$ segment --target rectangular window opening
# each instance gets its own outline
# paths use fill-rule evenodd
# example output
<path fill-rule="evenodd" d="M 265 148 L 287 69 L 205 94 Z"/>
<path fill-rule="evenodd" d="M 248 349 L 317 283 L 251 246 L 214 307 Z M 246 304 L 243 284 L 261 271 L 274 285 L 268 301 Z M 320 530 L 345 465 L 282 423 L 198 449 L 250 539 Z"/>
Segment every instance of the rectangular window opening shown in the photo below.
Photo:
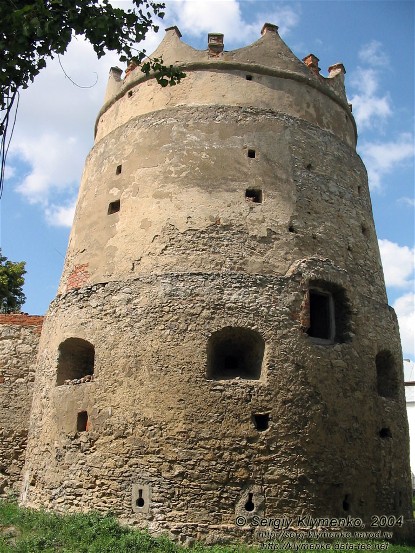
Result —
<path fill-rule="evenodd" d="M 247 189 L 245 193 L 245 198 L 247 202 L 260 203 L 263 201 L 262 190 L 258 189 Z"/>
<path fill-rule="evenodd" d="M 108 215 L 111 214 L 113 214 L 120 211 L 120 200 L 116 200 L 116 201 L 110 203 L 108 207 Z"/>
<path fill-rule="evenodd" d="M 248 149 L 248 150 L 247 154 L 249 158 L 254 158 L 256 157 L 256 153 L 254 149 Z"/>
<path fill-rule="evenodd" d="M 327 341 L 333 341 L 335 335 L 334 312 L 333 298 L 330 293 L 326 293 L 315 290 L 310 290 L 310 325 L 308 331 L 308 335 L 311 337 Z"/>
<path fill-rule="evenodd" d="M 116 171 L 116 175 L 117 175 L 121 174 L 122 170 L 122 166 L 121 164 L 117 166 Z"/>
<path fill-rule="evenodd" d="M 87 411 L 82 411 L 78 413 L 77 418 L 77 432 L 83 432 L 87 431 L 88 418 L 88 414 Z"/>
<path fill-rule="evenodd" d="M 255 428 L 259 431 L 264 431 L 268 429 L 269 427 L 269 421 L 270 417 L 269 413 L 264 413 L 266 414 L 257 414 L 253 416 L 254 420 Z"/>
<path fill-rule="evenodd" d="M 246 80 L 251 81 L 252 81 L 252 77 L 253 79 L 252 75 L 246 75 Z"/>

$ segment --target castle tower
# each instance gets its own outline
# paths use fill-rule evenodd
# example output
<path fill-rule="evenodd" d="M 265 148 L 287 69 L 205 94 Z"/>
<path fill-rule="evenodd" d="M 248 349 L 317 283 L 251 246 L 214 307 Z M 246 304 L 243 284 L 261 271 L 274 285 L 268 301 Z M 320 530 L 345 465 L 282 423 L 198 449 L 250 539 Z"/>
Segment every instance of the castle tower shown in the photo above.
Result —
<path fill-rule="evenodd" d="M 300 515 L 369 518 L 376 514 L 410 516 L 410 481 L 407 427 L 398 324 L 393 310 L 388 306 L 370 202 L 366 171 L 356 151 L 356 126 L 344 92 L 344 65 L 332 65 L 328 79 L 321 76 L 315 55 L 299 61 L 279 37 L 276 25 L 265 24 L 260 39 L 248 47 L 225 52 L 222 34 L 209 34 L 207 50 L 198 51 L 182 42 L 177 27 L 170 28 L 154 55 L 183 68 L 187 76 L 177 87 L 163 88 L 138 70 L 131 70 L 122 81 L 119 68 L 111 69 L 105 102 L 97 119 L 95 144 L 87 159 L 58 296 L 51 305 L 43 326 L 22 498 L 25 504 L 63 510 L 110 509 L 126 522 L 155 531 L 167 531 L 183 539 L 253 539 L 252 516 Z M 234 523 L 237 515 L 247 521 L 240 528 Z"/>

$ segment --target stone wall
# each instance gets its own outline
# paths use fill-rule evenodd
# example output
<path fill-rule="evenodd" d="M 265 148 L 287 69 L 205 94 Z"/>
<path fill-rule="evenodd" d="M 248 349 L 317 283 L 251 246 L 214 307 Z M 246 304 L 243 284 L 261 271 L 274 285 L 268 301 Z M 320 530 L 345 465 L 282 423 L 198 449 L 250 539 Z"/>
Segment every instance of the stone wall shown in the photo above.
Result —
<path fill-rule="evenodd" d="M 36 357 L 43 320 L 43 316 L 34 316 L 23 314 L 11 314 L 9 315 L 0 315 L 0 496 L 8 495 L 19 491 L 21 482 L 21 471 L 23 467 L 26 445 L 32 396 Z"/>

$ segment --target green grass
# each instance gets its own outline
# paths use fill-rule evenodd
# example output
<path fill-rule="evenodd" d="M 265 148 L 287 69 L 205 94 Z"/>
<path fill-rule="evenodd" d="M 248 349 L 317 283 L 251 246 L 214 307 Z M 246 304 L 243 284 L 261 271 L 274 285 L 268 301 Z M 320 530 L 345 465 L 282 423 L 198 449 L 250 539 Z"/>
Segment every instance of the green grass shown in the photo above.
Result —
<path fill-rule="evenodd" d="M 163 537 L 159 538 L 152 537 L 146 532 L 134 530 L 126 527 L 120 526 L 113 516 L 94 513 L 60 515 L 48 512 L 20 508 L 13 502 L 0 500 L 0 553 L 151 553 L 155 552 L 166 553 L 244 553 L 265 551 L 265 549 L 245 547 L 241 545 L 229 546 L 204 546 L 200 544 L 193 546 L 190 550 L 178 545 Z M 389 545 L 387 553 L 413 553 L 414 548 L 400 545 Z M 334 548 L 330 551 L 343 551 Z"/>
<path fill-rule="evenodd" d="M 172 542 L 164 537 L 158 538 L 152 537 L 146 532 L 134 530 L 126 527 L 120 526 L 113 516 L 96 513 L 60 515 L 48 512 L 19 508 L 15 503 L 0 500 L 0 553 L 133 553 L 176 553 L 189 552 L 189 550 Z M 195 553 L 235 553 L 256 551 L 252 548 L 245 548 L 241 546 L 218 546 L 210 547 L 198 545 L 191 549 Z"/>

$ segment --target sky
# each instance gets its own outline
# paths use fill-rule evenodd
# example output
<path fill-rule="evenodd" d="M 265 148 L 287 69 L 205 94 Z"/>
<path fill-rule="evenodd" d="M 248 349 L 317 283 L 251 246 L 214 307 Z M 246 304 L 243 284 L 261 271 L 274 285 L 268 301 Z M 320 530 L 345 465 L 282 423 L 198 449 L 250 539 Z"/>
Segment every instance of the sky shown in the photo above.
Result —
<path fill-rule="evenodd" d="M 177 25 L 183 35 L 182 40 L 196 48 L 206 49 L 208 32 L 223 32 L 226 51 L 247 45 L 258 39 L 264 21 L 276 24 L 283 39 L 300 60 L 311 52 L 320 59 L 321 75 L 328 76 L 327 67 L 341 61 L 346 69 L 346 89 L 358 127 L 358 150 L 368 170 L 374 216 L 383 264 L 389 303 L 396 311 L 399 321 L 404 357 L 415 360 L 415 342 L 414 137 L 414 1 L 387 0 L 266 1 L 256 0 L 165 0 L 166 14 L 158 34 L 152 33 L 140 47 L 150 54 L 163 38 L 165 27 Z M 62 270 L 77 193 L 86 156 L 92 146 L 95 119 L 102 104 L 110 66 L 125 68 L 112 53 L 98 60 L 89 44 L 82 37 L 73 40 L 65 56 L 50 61 L 31 86 L 21 93 L 16 124 L 7 162 L 5 187 L 0 205 L 0 243 L 4 254 L 12 261 L 26 261 L 27 276 L 24 289 L 27 300 L 22 310 L 31 314 L 44 314 L 55 295 Z M 127 9 L 129 2 L 112 1 L 119 6 Z"/>

